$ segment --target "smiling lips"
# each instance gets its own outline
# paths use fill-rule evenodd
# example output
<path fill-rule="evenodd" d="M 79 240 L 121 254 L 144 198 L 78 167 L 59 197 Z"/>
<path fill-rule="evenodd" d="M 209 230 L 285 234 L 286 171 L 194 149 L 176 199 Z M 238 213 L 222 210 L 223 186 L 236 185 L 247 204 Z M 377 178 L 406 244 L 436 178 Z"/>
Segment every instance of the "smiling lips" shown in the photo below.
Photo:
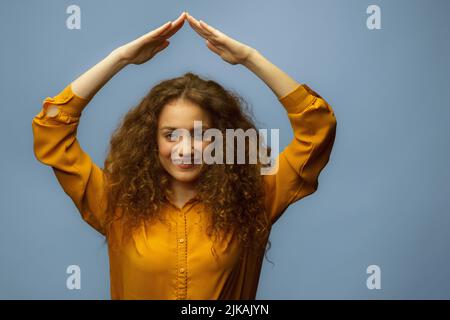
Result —
<path fill-rule="evenodd" d="M 196 166 L 195 161 L 196 157 L 193 157 L 189 158 L 179 158 L 172 160 L 172 163 L 177 167 L 181 169 L 190 169 Z"/>
<path fill-rule="evenodd" d="M 182 169 L 189 169 L 194 167 L 194 164 L 190 163 L 192 164 L 177 164 L 176 166 Z"/>
<path fill-rule="evenodd" d="M 176 161 L 179 163 L 174 163 L 174 165 L 181 169 L 190 169 L 194 167 L 195 166 L 194 159 L 192 158 L 190 159 L 185 159 L 185 161 Z"/>

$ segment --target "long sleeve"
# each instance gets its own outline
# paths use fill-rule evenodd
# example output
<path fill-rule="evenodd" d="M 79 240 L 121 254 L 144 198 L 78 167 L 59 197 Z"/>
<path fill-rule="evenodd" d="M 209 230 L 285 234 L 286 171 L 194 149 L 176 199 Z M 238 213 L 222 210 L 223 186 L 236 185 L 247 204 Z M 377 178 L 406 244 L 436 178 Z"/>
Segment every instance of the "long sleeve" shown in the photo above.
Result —
<path fill-rule="evenodd" d="M 319 174 L 328 162 L 335 139 L 337 122 L 332 108 L 322 97 L 305 84 L 302 84 L 279 100 L 285 108 L 294 134 L 293 140 L 279 154 L 276 159 L 278 166 L 274 166 L 274 174 L 264 176 L 264 182 L 266 193 L 266 205 L 271 223 L 274 224 L 283 213 L 289 205 L 317 191 Z"/>
<path fill-rule="evenodd" d="M 34 153 L 37 159 L 42 163 L 52 167 L 57 179 L 65 192 L 73 201 L 83 219 L 99 232 L 105 236 L 106 199 L 104 195 L 104 172 L 93 162 L 88 154 L 83 151 L 76 137 L 79 121 L 82 111 L 91 100 L 77 96 L 73 92 L 70 84 L 54 97 L 48 97 L 44 99 L 41 110 L 32 120 L 32 128 L 34 139 Z"/>

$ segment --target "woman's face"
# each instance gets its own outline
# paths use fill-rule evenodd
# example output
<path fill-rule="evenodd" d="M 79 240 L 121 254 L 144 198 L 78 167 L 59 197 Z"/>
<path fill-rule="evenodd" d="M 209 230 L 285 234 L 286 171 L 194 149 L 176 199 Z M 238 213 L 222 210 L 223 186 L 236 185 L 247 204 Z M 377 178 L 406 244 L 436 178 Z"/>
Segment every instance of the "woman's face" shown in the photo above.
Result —
<path fill-rule="evenodd" d="M 211 141 L 207 141 L 203 139 L 203 132 L 211 127 L 211 120 L 208 114 L 199 106 L 189 101 L 177 99 L 164 106 L 159 116 L 157 137 L 160 163 L 173 179 L 183 182 L 192 182 L 196 180 L 200 174 L 202 169 L 205 164 L 198 164 L 194 163 L 194 158 L 202 159 L 202 153 L 204 149 Z M 194 121 L 201 121 L 201 129 L 199 126 L 196 132 L 202 133 L 200 137 L 194 136 Z M 185 163 L 190 161 L 190 165 Z"/>

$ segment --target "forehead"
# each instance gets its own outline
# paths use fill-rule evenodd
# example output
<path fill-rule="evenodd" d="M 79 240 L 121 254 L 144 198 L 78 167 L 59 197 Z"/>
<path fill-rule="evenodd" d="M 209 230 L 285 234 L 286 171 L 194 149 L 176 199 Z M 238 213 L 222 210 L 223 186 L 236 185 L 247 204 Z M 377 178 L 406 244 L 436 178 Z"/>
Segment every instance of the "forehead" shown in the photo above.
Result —
<path fill-rule="evenodd" d="M 211 124 L 211 120 L 208 113 L 204 110 L 198 105 L 190 101 L 177 99 L 166 104 L 163 108 L 159 116 L 158 125 L 159 128 L 165 127 L 182 128 L 193 128 L 194 124 L 194 121 L 202 121 L 202 124 L 210 126 Z"/>

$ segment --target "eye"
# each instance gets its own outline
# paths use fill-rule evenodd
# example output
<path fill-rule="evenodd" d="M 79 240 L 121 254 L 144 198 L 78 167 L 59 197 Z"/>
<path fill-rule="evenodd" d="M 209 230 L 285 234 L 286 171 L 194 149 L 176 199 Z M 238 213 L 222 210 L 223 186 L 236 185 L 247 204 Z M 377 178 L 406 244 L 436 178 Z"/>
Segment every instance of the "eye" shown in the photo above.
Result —
<path fill-rule="evenodd" d="M 172 134 L 170 131 L 169 133 L 165 133 L 163 136 L 167 139 L 165 140 L 172 141 L 171 138 Z"/>
<path fill-rule="evenodd" d="M 181 135 L 180 133 L 175 131 L 170 131 L 172 132 L 168 132 L 164 134 L 164 137 L 169 141 L 173 141 L 171 142 L 178 141 L 179 141 Z"/>

